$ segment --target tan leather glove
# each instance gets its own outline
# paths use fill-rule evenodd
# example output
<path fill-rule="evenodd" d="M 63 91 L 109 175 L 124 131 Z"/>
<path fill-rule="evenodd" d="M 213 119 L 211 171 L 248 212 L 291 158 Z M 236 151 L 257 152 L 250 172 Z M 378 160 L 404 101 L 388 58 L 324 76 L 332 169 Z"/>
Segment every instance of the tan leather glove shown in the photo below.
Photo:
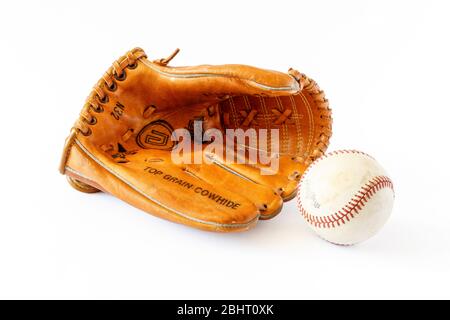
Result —
<path fill-rule="evenodd" d="M 292 69 L 287 74 L 241 65 L 232 65 L 184 67 L 172 67 L 166 66 L 178 51 L 168 58 L 150 62 L 142 49 L 135 48 L 116 61 L 95 86 L 87 101 L 66 142 L 60 168 L 61 173 L 66 174 L 72 186 L 83 192 L 107 192 L 153 215 L 201 229 L 226 232 L 246 230 L 255 225 L 258 219 L 268 219 L 280 212 L 283 201 L 295 196 L 300 176 L 311 162 L 326 151 L 331 133 L 331 112 L 324 94 L 313 80 Z M 267 150 L 270 157 L 279 161 L 278 169 L 261 162 L 248 163 L 249 153 L 254 147 L 245 142 L 239 144 L 244 147 L 243 163 L 229 162 L 223 154 L 212 152 L 204 141 L 198 149 L 193 148 L 187 157 L 206 160 L 201 163 L 175 163 L 171 154 L 181 143 L 170 138 L 178 128 L 193 133 L 195 123 L 201 123 L 203 132 L 214 128 L 225 134 L 226 129 L 254 129 L 259 132 L 263 129 L 278 129 L 279 147 L 274 153 L 272 141 L 257 146 L 258 151 Z M 239 142 L 230 149 L 236 150 Z"/>

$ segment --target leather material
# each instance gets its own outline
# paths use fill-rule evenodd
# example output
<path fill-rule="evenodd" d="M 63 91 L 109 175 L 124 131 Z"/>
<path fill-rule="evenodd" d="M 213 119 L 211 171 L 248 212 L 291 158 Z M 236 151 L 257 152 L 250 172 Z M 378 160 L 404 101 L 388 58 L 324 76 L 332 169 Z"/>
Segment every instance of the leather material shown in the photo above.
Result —
<path fill-rule="evenodd" d="M 331 133 L 331 111 L 324 95 L 315 82 L 295 70 L 284 73 L 240 65 L 205 65 L 194 67 L 170 67 L 166 65 L 173 57 L 150 62 L 142 49 L 136 48 L 117 60 L 94 87 L 69 137 L 66 141 L 60 171 L 68 176 L 72 186 L 78 190 L 88 192 L 99 190 L 109 193 L 155 216 L 205 230 L 226 232 L 246 230 L 255 225 L 258 219 L 270 219 L 280 212 L 283 202 L 295 195 L 300 177 L 309 164 L 326 151 Z M 225 133 L 225 129 L 279 129 L 280 149 L 276 154 L 269 144 L 258 146 L 279 159 L 279 171 L 261 163 L 251 164 L 228 163 L 221 154 L 210 154 L 205 143 L 200 150 L 193 150 L 189 157 L 198 157 L 206 160 L 200 164 L 174 163 L 170 156 L 176 144 L 169 139 L 173 130 L 181 128 L 191 130 L 192 120 L 201 120 L 204 130 L 215 128 Z M 262 170 L 273 174 L 261 175 Z M 246 152 L 250 148 L 245 144 Z"/>

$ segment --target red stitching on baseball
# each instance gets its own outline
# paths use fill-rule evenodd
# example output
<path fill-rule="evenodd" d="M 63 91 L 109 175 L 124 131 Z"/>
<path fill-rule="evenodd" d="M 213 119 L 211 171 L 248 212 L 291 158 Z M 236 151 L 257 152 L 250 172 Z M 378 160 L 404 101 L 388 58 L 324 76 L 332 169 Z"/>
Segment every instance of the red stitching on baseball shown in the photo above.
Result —
<path fill-rule="evenodd" d="M 356 216 L 363 208 L 368 200 L 378 191 L 384 188 L 388 188 L 394 191 L 392 181 L 386 176 L 377 176 L 372 179 L 361 188 L 350 200 L 343 208 L 335 213 L 328 215 L 319 217 L 311 214 L 306 211 L 301 204 L 300 198 L 298 195 L 298 205 L 301 213 L 307 222 L 318 228 L 334 228 L 336 222 L 339 227 L 340 223 L 344 224 Z M 324 220 L 333 221 L 330 226 L 329 222 L 324 223 Z"/>
<path fill-rule="evenodd" d="M 382 188 L 389 188 L 393 190 L 393 185 L 391 180 L 385 176 L 380 176 L 374 178 L 363 186 L 361 188 L 350 200 L 348 204 L 342 208 L 337 212 L 324 217 L 326 222 L 326 218 L 330 222 L 323 223 L 321 218 L 312 215 L 307 212 L 306 211 L 301 204 L 300 196 L 297 196 L 298 205 L 301 213 L 308 223 L 320 228 L 335 228 L 335 223 L 339 226 L 341 222 L 345 224 L 345 220 L 350 221 L 349 215 L 352 219 L 360 212 L 370 198 L 378 191 Z M 312 163 L 309 166 L 303 174 L 299 183 L 300 187 L 305 177 L 312 167 L 316 165 L 322 160 L 331 156 L 346 154 L 358 154 L 363 155 L 375 160 L 371 155 L 358 150 L 336 150 L 323 155 Z"/>

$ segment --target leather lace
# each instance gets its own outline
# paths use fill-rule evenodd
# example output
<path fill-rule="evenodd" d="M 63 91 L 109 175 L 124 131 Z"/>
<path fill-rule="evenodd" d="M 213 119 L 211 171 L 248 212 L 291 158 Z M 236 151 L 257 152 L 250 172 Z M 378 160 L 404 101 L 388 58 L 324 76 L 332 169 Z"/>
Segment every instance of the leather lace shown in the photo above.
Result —
<path fill-rule="evenodd" d="M 304 74 L 291 68 L 288 73 L 295 78 L 300 83 L 301 89 L 310 94 L 313 98 L 315 103 L 315 107 L 318 111 L 323 122 L 319 123 L 320 133 L 317 141 L 311 154 L 307 155 L 295 157 L 292 159 L 308 165 L 325 153 L 328 147 L 332 132 L 331 128 L 332 118 L 332 112 L 329 106 L 329 102 L 325 95 L 324 91 L 320 89 L 320 88 L 315 81 L 309 78 Z"/>
<path fill-rule="evenodd" d="M 89 126 L 97 124 L 97 118 L 90 112 L 100 113 L 104 111 L 103 105 L 109 102 L 108 92 L 112 92 L 116 90 L 119 82 L 126 80 L 126 69 L 135 69 L 138 64 L 138 60 L 142 58 L 147 58 L 147 56 L 143 50 L 139 48 L 135 48 L 114 62 L 110 68 L 105 73 L 101 79 L 97 83 L 88 97 L 84 106 L 81 111 L 79 119 L 75 123 L 74 128 L 86 136 L 90 135 L 92 132 Z M 169 57 L 153 61 L 153 62 L 163 66 L 165 66 L 177 55 L 180 50 L 176 49 Z M 148 116 L 155 110 L 147 110 L 146 116 Z"/>
<path fill-rule="evenodd" d="M 100 113 L 104 111 L 103 105 L 109 102 L 108 92 L 114 92 L 117 88 L 117 82 L 124 81 L 126 78 L 126 69 L 132 69 L 136 68 L 139 59 L 147 57 L 144 51 L 139 48 L 135 48 L 127 53 L 126 55 L 115 61 L 111 67 L 107 70 L 103 76 L 97 83 L 88 97 L 85 104 L 80 113 L 80 116 L 74 125 L 74 128 L 86 136 L 90 135 L 92 132 L 89 126 L 97 124 L 97 118 L 90 112 Z"/>

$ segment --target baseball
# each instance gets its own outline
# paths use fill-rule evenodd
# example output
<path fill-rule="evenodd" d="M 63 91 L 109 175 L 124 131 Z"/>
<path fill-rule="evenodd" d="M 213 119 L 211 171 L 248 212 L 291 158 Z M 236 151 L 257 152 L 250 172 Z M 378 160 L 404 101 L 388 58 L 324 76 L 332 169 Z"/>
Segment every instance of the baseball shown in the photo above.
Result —
<path fill-rule="evenodd" d="M 392 182 L 385 171 L 375 159 L 365 153 L 354 150 L 341 150 L 329 153 L 319 158 L 311 164 L 301 179 L 299 193 L 297 199 L 300 212 L 310 227 L 322 238 L 335 244 L 344 245 L 351 245 L 364 241 L 376 234 L 386 222 L 391 213 L 394 200 L 394 192 Z"/>

